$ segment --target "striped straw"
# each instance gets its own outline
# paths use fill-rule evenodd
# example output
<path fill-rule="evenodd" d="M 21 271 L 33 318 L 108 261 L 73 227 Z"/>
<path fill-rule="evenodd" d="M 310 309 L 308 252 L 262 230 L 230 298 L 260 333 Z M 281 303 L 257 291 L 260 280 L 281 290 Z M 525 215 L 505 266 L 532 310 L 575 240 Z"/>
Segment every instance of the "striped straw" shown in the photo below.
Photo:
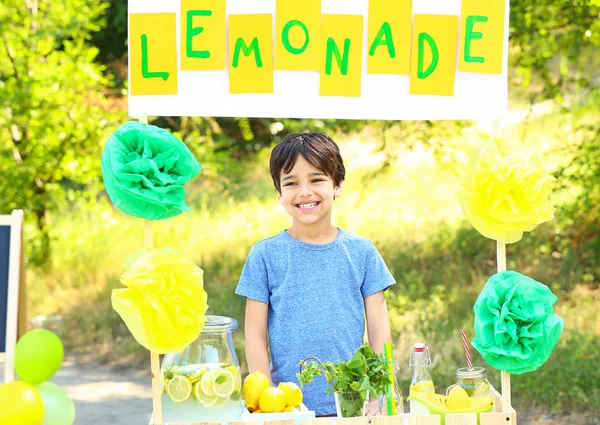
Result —
<path fill-rule="evenodd" d="M 396 415 L 397 411 L 396 403 L 394 394 L 395 384 L 395 379 L 393 357 L 393 348 L 391 342 L 384 342 L 384 355 L 388 377 L 390 378 L 391 383 L 386 386 L 386 404 L 387 412 L 388 416 L 392 416 Z"/>
<path fill-rule="evenodd" d="M 462 339 L 468 366 L 469 370 L 473 370 L 473 368 L 469 349 L 466 334 L 464 329 L 461 329 Z"/>

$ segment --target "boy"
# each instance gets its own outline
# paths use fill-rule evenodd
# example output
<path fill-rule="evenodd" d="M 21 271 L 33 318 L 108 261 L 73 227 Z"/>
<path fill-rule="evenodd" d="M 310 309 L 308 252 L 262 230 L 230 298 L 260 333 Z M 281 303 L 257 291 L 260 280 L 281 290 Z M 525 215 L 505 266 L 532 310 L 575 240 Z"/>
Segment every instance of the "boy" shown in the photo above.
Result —
<path fill-rule="evenodd" d="M 272 150 L 270 164 L 271 175 L 281 203 L 292 219 L 292 227 L 255 244 L 249 253 L 235 293 L 247 298 L 245 321 L 245 348 L 249 371 L 261 370 L 275 386 L 280 382 L 297 382 L 300 360 L 314 355 L 323 361 L 347 361 L 363 342 L 366 315 L 369 344 L 375 352 L 382 353 L 384 342 L 392 340 L 384 291 L 395 282 L 378 251 L 370 241 L 333 226 L 331 222 L 332 205 L 335 198 L 340 196 L 345 175 L 345 169 L 339 149 L 335 142 L 324 134 L 290 134 Z M 318 416 L 334 415 L 336 411 L 333 395 L 327 394 L 328 384 L 323 376 L 303 388 L 304 404 Z M 270 348 L 272 369 L 269 359 Z"/>

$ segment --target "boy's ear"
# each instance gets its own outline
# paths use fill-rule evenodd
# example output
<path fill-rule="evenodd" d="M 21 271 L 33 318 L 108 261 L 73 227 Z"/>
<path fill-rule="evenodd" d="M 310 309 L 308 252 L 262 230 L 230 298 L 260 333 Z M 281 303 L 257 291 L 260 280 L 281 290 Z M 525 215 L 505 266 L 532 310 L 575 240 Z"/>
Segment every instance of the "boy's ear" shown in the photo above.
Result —
<path fill-rule="evenodd" d="M 334 189 L 334 193 L 335 197 L 337 197 L 341 196 L 342 190 L 341 184 L 340 186 L 339 186 Z"/>

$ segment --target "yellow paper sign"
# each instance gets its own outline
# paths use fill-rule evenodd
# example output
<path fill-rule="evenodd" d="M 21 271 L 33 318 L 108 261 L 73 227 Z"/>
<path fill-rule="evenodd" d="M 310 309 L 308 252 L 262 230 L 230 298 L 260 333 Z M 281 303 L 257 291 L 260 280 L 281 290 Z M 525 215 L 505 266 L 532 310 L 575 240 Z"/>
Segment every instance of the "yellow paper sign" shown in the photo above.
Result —
<path fill-rule="evenodd" d="M 411 35 L 412 27 L 412 0 L 369 0 L 368 29 L 368 53 L 367 74 L 410 74 Z"/>
<path fill-rule="evenodd" d="M 337 15 L 323 14 L 322 19 L 322 25 L 320 91 L 320 96 L 337 96 L 360 97 L 361 90 L 363 28 L 363 16 L 355 15 Z"/>
<path fill-rule="evenodd" d="M 129 36 L 130 50 L 130 69 L 131 95 L 168 95 L 177 94 L 178 90 L 177 48 L 176 39 L 176 13 L 149 13 L 147 14 L 130 14 L 130 32 Z"/>
<path fill-rule="evenodd" d="M 460 37 L 459 72 L 471 72 L 487 74 L 501 74 L 503 53 L 505 18 L 505 0 L 462 0 L 462 5 L 460 31 Z"/>
<path fill-rule="evenodd" d="M 228 45 L 229 57 L 229 81 L 230 93 L 273 93 L 274 79 L 272 20 L 272 14 L 249 14 L 245 15 L 229 15 Z"/>
<path fill-rule="evenodd" d="M 276 0 L 276 27 L 275 38 L 276 42 L 275 61 L 275 69 L 280 70 L 319 70 L 319 49 L 321 25 L 321 0 L 302 0 L 301 7 L 297 0 Z"/>
<path fill-rule="evenodd" d="M 453 96 L 456 70 L 456 65 L 458 30 L 458 16 L 415 14 L 412 41 L 411 67 L 410 78 L 410 94 L 424 94 L 446 96 Z"/>
<path fill-rule="evenodd" d="M 181 32 L 181 70 L 226 70 L 226 31 L 225 0 L 204 0 L 200 2 L 196 0 L 181 0 L 180 28 Z"/>

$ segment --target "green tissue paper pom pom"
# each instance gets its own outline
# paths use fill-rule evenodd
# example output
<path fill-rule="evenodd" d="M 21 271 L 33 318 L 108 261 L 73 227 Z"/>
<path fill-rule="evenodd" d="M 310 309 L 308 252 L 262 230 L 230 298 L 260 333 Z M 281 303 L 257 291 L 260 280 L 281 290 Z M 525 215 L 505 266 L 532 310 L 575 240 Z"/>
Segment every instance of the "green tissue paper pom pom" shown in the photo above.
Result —
<path fill-rule="evenodd" d="M 143 124 L 136 121 L 131 121 L 119 127 L 110 137 L 103 151 L 101 165 L 104 183 L 109 196 L 114 205 L 127 214 L 140 218 L 155 220 L 170 218 L 189 210 L 185 200 L 186 193 L 184 185 L 201 171 L 200 165 L 185 144 L 168 131 L 152 125 Z"/>
<path fill-rule="evenodd" d="M 543 365 L 549 357 L 556 345 L 564 327 L 564 320 L 554 314 L 553 306 L 558 299 L 547 286 L 519 273 L 512 271 L 504 271 L 494 275 L 489 279 L 479 295 L 474 307 L 475 319 L 474 327 L 475 333 L 473 344 L 488 364 L 499 370 L 515 374 L 521 374 L 534 371 Z"/>

